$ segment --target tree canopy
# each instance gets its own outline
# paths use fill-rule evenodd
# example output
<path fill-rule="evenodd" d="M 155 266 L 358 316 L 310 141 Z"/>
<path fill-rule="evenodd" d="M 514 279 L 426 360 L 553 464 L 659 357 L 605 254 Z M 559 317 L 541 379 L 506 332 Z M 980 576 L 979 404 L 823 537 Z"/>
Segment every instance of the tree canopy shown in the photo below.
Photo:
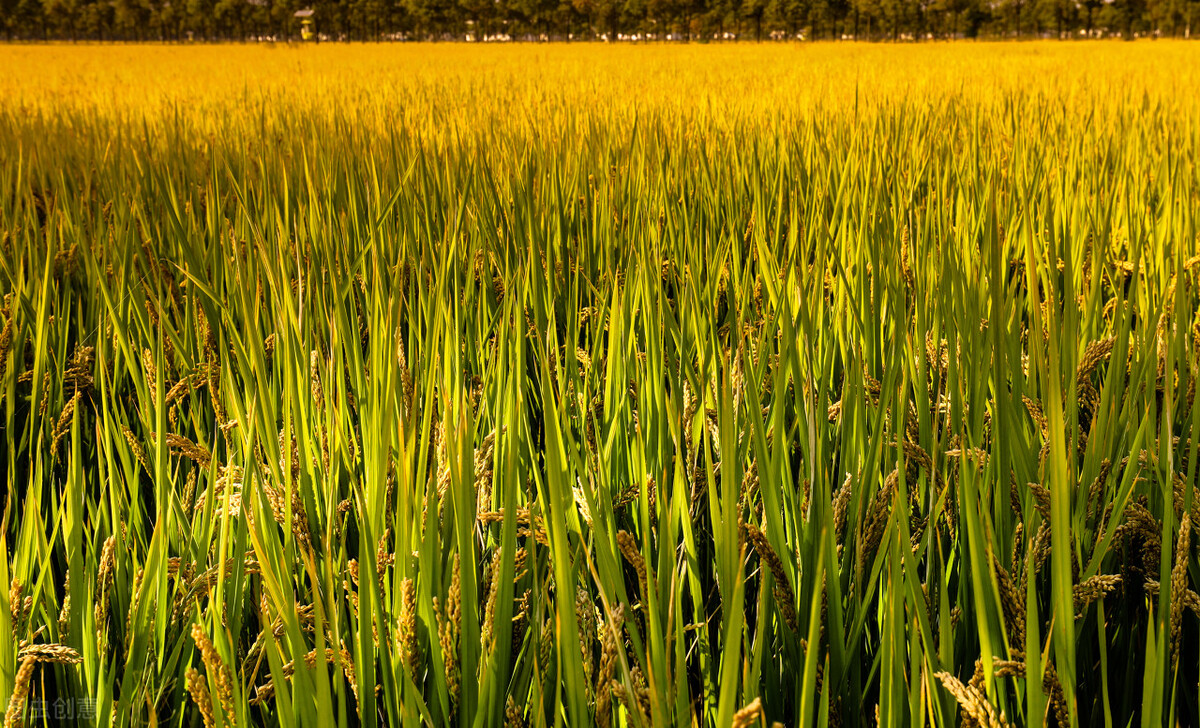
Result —
<path fill-rule="evenodd" d="M 931 39 L 994 37 L 1036 37 L 1065 38 L 1164 36 L 1191 37 L 1193 23 L 1200 20 L 1200 0 L 0 0 L 0 36 L 12 40 L 175 41 L 294 40 L 300 38 L 301 22 L 295 11 L 310 8 L 318 41 L 401 41 L 405 40 L 476 41 L 685 41 L 834 39 L 912 41 Z"/>

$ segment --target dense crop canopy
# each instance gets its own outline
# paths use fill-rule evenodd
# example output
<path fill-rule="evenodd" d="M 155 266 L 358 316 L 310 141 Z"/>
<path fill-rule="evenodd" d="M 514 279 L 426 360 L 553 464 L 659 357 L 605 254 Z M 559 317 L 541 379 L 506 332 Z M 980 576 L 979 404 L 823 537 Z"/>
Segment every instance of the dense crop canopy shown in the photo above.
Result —
<path fill-rule="evenodd" d="M 1198 725 L 1200 566 L 1195 554 L 1200 310 L 1197 223 L 1200 206 L 1200 48 L 1163 44 L 745 47 L 0 47 L 0 81 L 0 546 L 0 701 L 14 723 L 63 696 L 104 724 L 217 725 L 737 725 Z"/>

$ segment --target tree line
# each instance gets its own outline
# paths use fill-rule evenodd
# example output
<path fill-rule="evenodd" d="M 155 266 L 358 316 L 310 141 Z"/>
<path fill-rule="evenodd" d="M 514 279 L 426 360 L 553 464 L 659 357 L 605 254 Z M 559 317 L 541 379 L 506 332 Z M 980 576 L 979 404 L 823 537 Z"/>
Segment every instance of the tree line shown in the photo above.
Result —
<path fill-rule="evenodd" d="M 204 41 L 297 40 L 302 35 L 297 10 L 312 9 L 311 21 L 316 40 L 357 41 L 452 40 L 467 41 L 528 40 L 647 42 L 682 41 L 843 39 L 909 41 L 932 39 L 995 37 L 1191 37 L 1193 23 L 1200 20 L 1200 0 L 0 0 L 0 35 L 10 40 L 139 41 Z"/>

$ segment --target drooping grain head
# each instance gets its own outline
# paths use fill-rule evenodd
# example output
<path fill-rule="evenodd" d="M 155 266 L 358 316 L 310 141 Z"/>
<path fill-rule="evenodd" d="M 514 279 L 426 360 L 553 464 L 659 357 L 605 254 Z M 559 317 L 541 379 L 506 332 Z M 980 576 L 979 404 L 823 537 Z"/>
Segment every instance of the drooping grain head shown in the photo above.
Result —
<path fill-rule="evenodd" d="M 23 728 L 26 702 L 31 690 L 34 669 L 38 661 L 35 656 L 27 656 L 21 660 L 15 678 L 12 692 L 5 713 L 4 728 Z"/>

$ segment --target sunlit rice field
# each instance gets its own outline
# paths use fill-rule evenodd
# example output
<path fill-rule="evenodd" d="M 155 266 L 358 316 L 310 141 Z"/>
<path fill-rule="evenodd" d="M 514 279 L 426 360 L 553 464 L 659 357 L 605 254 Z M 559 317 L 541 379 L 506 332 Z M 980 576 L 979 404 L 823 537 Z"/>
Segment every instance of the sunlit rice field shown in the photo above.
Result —
<path fill-rule="evenodd" d="M 1199 363 L 1200 355 L 1200 45 L 1170 42 L 1052 44 L 621 46 L 0 46 L 0 703 L 7 727 L 54 724 L 63 705 L 74 724 L 192 726 L 987 726 L 1200 726 Z"/>

